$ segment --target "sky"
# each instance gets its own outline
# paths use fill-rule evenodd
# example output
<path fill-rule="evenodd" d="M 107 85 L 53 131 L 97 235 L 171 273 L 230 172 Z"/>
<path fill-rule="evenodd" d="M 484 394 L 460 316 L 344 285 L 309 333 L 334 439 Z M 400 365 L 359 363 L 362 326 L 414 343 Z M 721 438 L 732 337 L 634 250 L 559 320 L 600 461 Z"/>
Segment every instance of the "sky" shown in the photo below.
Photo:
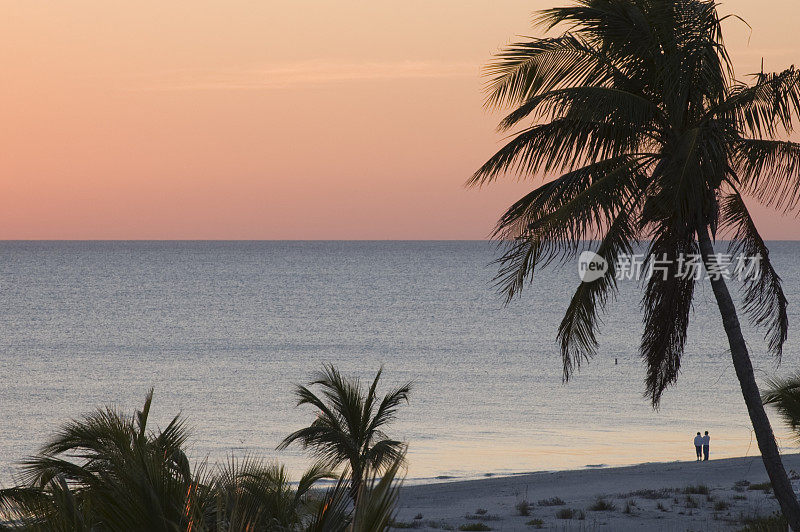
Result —
<path fill-rule="evenodd" d="M 0 54 L 3 72 L 0 87 L 0 239 L 478 239 L 486 237 L 506 205 L 537 184 L 509 179 L 480 190 L 464 189 L 464 182 L 502 143 L 494 128 L 500 115 L 483 109 L 481 68 L 499 48 L 523 35 L 539 35 L 530 25 L 532 11 L 557 4 L 551 1 L 485 0 L 375 0 L 371 2 L 344 0 L 197 0 L 193 2 L 81 0 L 45 2 L 5 0 L 0 21 Z M 726 23 L 727 40 L 739 78 L 758 70 L 763 56 L 766 70 L 778 70 L 800 61 L 800 47 L 796 42 L 800 5 L 796 0 L 729 0 L 720 11 L 742 15 L 752 28 L 732 19 Z M 800 221 L 753 205 L 762 234 L 768 239 L 800 239 Z"/>

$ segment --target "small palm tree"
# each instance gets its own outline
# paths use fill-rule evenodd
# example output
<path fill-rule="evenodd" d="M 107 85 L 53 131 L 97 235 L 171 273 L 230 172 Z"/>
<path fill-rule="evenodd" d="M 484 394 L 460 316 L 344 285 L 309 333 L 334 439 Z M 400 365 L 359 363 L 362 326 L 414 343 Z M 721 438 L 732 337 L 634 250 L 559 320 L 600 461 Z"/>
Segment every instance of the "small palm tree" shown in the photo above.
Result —
<path fill-rule="evenodd" d="M 642 303 L 644 330 L 639 350 L 646 367 L 646 394 L 656 407 L 665 389 L 678 379 L 696 281 L 692 275 L 681 275 L 681 257 L 700 255 L 708 273 L 722 271 L 713 246 L 719 230 L 732 240 L 732 253 L 760 259 L 760 268 L 743 282 L 743 309 L 755 325 L 763 326 L 770 351 L 779 359 L 787 336 L 787 301 L 765 244 L 745 204 L 744 196 L 788 212 L 800 206 L 800 144 L 787 140 L 800 111 L 800 72 L 793 67 L 778 73 L 758 73 L 750 85 L 736 80 L 722 37 L 722 21 L 712 0 L 577 0 L 574 4 L 540 11 L 539 22 L 546 30 L 563 29 L 559 34 L 511 44 L 490 64 L 487 105 L 511 108 L 499 128 L 504 131 L 515 129 L 507 143 L 472 176 L 471 185 L 484 184 L 509 171 L 523 176 L 558 175 L 518 200 L 500 217 L 495 236 L 509 246 L 499 260 L 498 282 L 509 300 L 533 278 L 535 268 L 554 261 L 564 263 L 590 247 L 609 264 L 608 272 L 599 279 L 579 284 L 558 330 L 565 379 L 596 353 L 598 326 L 605 303 L 617 293 L 615 266 L 639 242 L 646 242 L 648 259 L 666 262 L 665 270 L 646 279 Z M 800 531 L 800 506 L 791 488 L 762 402 L 734 302 L 723 275 L 710 275 L 710 283 L 720 311 L 733 362 L 766 469 L 783 512 L 794 529 Z"/>
<path fill-rule="evenodd" d="M 404 453 L 404 443 L 390 438 L 383 432 L 383 428 L 394 419 L 397 409 L 403 402 L 407 402 L 411 387 L 409 382 L 388 393 L 380 401 L 377 395 L 377 387 L 382 373 L 380 369 L 370 387 L 365 391 L 358 379 L 348 381 L 332 365 L 327 365 L 308 386 L 298 386 L 295 392 L 298 406 L 308 404 L 318 409 L 318 416 L 312 424 L 287 436 L 277 449 L 284 449 L 294 442 L 298 442 L 332 467 L 348 464 L 351 474 L 350 491 L 353 498 L 357 500 L 367 470 L 382 471 L 401 459 Z M 317 395 L 311 389 L 314 385 L 320 387 L 321 394 Z"/>
<path fill-rule="evenodd" d="M 351 491 L 348 486 L 348 470 L 344 471 L 335 486 L 327 490 L 319 504 L 318 509 L 306 528 L 306 532 L 330 532 L 335 531 L 358 532 L 383 532 L 389 530 L 394 520 L 402 479 L 398 477 L 405 458 L 401 455 L 380 474 L 374 472 L 367 472 L 356 505 L 350 507 Z"/>
<path fill-rule="evenodd" d="M 163 531 L 186 528 L 200 517 L 200 493 L 202 487 L 193 474 L 182 448 L 189 433 L 178 415 L 161 431 L 148 429 L 148 419 L 153 393 L 151 389 L 141 410 L 129 417 L 111 408 L 100 409 L 82 419 L 70 422 L 35 456 L 23 462 L 20 487 L 0 491 L 0 503 L 6 510 L 34 516 L 34 521 L 46 529 L 57 529 L 64 520 L 80 524 L 87 529 L 127 530 L 132 529 Z"/>
<path fill-rule="evenodd" d="M 316 510 L 317 497 L 312 496 L 312 490 L 320 480 L 334 477 L 325 466 L 318 464 L 309 468 L 294 486 L 284 467 L 276 463 L 268 463 L 254 457 L 247 457 L 242 460 L 231 459 L 213 475 L 210 485 L 210 496 L 207 505 L 206 523 L 225 523 L 224 527 L 216 526 L 219 531 L 257 530 L 286 531 L 303 530 L 306 522 L 310 521 Z"/>
<path fill-rule="evenodd" d="M 767 391 L 762 395 L 763 403 L 772 405 L 776 408 L 786 424 L 791 428 L 797 438 L 800 439 L 800 373 L 785 379 L 780 379 L 770 380 L 767 385 Z"/>

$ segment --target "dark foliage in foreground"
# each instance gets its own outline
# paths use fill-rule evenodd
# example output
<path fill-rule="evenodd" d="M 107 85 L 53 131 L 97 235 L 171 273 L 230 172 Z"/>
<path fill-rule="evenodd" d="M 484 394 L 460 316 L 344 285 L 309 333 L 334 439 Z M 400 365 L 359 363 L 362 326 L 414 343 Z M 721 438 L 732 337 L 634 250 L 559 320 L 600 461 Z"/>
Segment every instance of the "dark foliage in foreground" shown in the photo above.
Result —
<path fill-rule="evenodd" d="M 189 434 L 183 420 L 178 415 L 163 429 L 152 429 L 147 425 L 153 393 L 151 389 L 142 409 L 129 416 L 110 408 L 102 409 L 65 425 L 35 456 L 23 462 L 17 487 L 0 490 L 0 531 L 96 532 L 141 530 L 171 532 L 303 531 L 314 532 L 361 532 L 386 530 L 393 516 L 399 488 L 399 477 L 404 455 L 402 450 L 380 462 L 380 471 L 368 463 L 361 469 L 357 504 L 351 497 L 352 476 L 349 468 L 337 477 L 325 464 L 312 465 L 295 484 L 281 465 L 250 457 L 210 467 L 204 462 L 192 468 L 183 450 Z M 338 480 L 331 488 L 324 489 L 318 484 L 324 479 Z"/>

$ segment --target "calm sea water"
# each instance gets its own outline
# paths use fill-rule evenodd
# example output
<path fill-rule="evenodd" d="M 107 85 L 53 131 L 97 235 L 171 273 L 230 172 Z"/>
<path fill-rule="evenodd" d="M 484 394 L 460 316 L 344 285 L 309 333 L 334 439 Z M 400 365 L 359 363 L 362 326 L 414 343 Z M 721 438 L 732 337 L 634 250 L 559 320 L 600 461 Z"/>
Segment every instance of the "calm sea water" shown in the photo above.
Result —
<path fill-rule="evenodd" d="M 367 377 L 384 365 L 387 386 L 414 380 L 412 399 L 389 432 L 409 442 L 410 481 L 665 460 L 694 459 L 691 437 L 698 429 L 711 431 L 713 458 L 757 453 L 710 288 L 706 283 L 697 291 L 689 340 L 678 385 L 666 392 L 661 409 L 655 412 L 642 395 L 644 370 L 637 353 L 641 324 L 638 283 L 621 282 L 622 293 L 606 312 L 599 355 L 563 386 L 555 330 L 578 280 L 575 267 L 545 270 L 520 300 L 505 308 L 492 286 L 494 247 L 482 242 L 7 242 L 0 244 L 0 473 L 7 480 L 15 461 L 35 451 L 53 429 L 66 420 L 108 403 L 130 411 L 140 405 L 149 387 L 155 387 L 153 419 L 162 426 L 180 411 L 194 428 L 191 451 L 194 459 L 224 460 L 227 456 L 251 453 L 282 459 L 297 473 L 310 462 L 299 450 L 274 452 L 284 435 L 312 421 L 314 412 L 294 406 L 291 389 L 327 361 L 352 374 Z M 772 258 L 784 278 L 792 326 L 783 364 L 777 369 L 757 331 L 747 331 L 759 381 L 800 368 L 798 335 L 800 298 L 799 243 L 771 242 Z M 773 415 L 783 449 L 795 450 L 795 444 Z"/>

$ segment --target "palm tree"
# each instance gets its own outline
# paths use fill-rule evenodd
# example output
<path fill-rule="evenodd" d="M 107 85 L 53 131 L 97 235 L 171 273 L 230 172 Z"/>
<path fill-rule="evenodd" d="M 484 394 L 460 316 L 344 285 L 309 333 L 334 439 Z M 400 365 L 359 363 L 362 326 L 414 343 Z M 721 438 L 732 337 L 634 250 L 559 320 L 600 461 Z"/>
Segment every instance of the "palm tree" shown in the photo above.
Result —
<path fill-rule="evenodd" d="M 298 386 L 295 392 L 299 406 L 306 404 L 313 406 L 319 411 L 318 416 L 311 425 L 294 432 L 285 438 L 277 449 L 284 449 L 294 442 L 298 442 L 332 467 L 347 463 L 351 473 L 350 495 L 356 500 L 367 470 L 379 471 L 384 470 L 403 457 L 404 443 L 389 438 L 382 429 L 394 419 L 397 409 L 403 402 L 407 402 L 411 387 L 409 382 L 388 393 L 379 402 L 377 388 L 382 373 L 380 369 L 370 387 L 365 391 L 358 379 L 348 381 L 332 365 L 327 365 L 308 386 Z M 321 394 L 317 395 L 311 389 L 314 385 L 321 387 Z"/>
<path fill-rule="evenodd" d="M 43 531 L 149 530 L 198 532 L 271 531 L 299 531 L 308 529 L 316 520 L 320 499 L 313 491 L 319 481 L 333 476 L 324 466 L 317 464 L 308 469 L 294 485 L 283 466 L 250 457 L 239 460 L 232 458 L 223 466 L 209 472 L 204 461 L 192 470 L 182 449 L 189 434 L 184 423 L 177 415 L 163 430 L 148 430 L 148 420 L 153 394 L 151 389 L 141 410 L 129 417 L 111 408 L 101 409 L 81 419 L 68 422 L 35 457 L 24 461 L 19 486 L 0 490 L 0 530 Z M 329 531 L 343 530 L 351 520 L 349 508 L 343 508 L 339 527 L 329 526 L 314 529 Z M 330 517 L 325 523 L 336 523 Z"/>
<path fill-rule="evenodd" d="M 776 408 L 786 424 L 791 428 L 797 438 L 800 439 L 800 374 L 796 374 L 788 378 L 770 380 L 767 385 L 767 390 L 762 396 L 763 403 L 772 405 Z"/>
<path fill-rule="evenodd" d="M 322 464 L 315 464 L 305 472 L 294 486 L 284 467 L 276 463 L 268 463 L 254 457 L 247 457 L 242 460 L 232 459 L 213 476 L 210 490 L 211 496 L 207 505 L 206 523 L 226 523 L 211 529 L 222 531 L 257 530 L 284 531 L 305 530 L 304 526 L 317 510 L 317 498 L 313 496 L 312 490 L 320 480 L 334 477 Z"/>
<path fill-rule="evenodd" d="M 793 67 L 778 73 L 757 73 L 750 85 L 736 80 L 722 37 L 721 18 L 713 2 L 700 0 L 578 0 L 572 5 L 539 11 L 537 24 L 553 36 L 530 39 L 505 47 L 488 67 L 487 106 L 511 109 L 498 128 L 511 134 L 508 142 L 473 175 L 468 184 L 479 187 L 510 171 L 526 177 L 559 174 L 515 202 L 499 220 L 494 236 L 507 247 L 499 259 L 498 285 L 510 301 L 533 278 L 534 268 L 556 261 L 563 264 L 590 247 L 608 263 L 609 271 L 600 279 L 579 284 L 558 330 L 565 380 L 596 352 L 599 317 L 607 300 L 616 294 L 616 259 L 631 254 L 635 243 L 646 242 L 646 260 L 666 260 L 667 269 L 646 279 L 642 302 L 644 329 L 639 351 L 646 366 L 646 395 L 657 408 L 664 390 L 678 379 L 695 283 L 693 276 L 681 275 L 680 256 L 700 255 L 708 273 L 721 270 L 713 245 L 719 231 L 731 238 L 730 252 L 760 259 L 760 269 L 743 281 L 743 310 L 755 325 L 763 326 L 770 351 L 779 359 L 787 333 L 786 300 L 766 246 L 745 204 L 744 196 L 784 211 L 795 210 L 800 200 L 800 145 L 785 140 L 800 112 L 800 72 Z M 765 465 L 782 510 L 795 530 L 800 530 L 800 508 L 783 467 L 770 423 L 763 407 L 734 303 L 724 277 L 712 275 L 710 280 L 730 347 L 732 360 Z"/>
<path fill-rule="evenodd" d="M 21 486 L 0 491 L 0 504 L 8 514 L 15 510 L 22 516 L 33 516 L 34 524 L 45 529 L 58 529 L 63 522 L 82 523 L 74 528 L 119 530 L 132 529 L 163 531 L 190 528 L 190 524 L 200 518 L 201 509 L 197 501 L 201 500 L 203 487 L 197 480 L 182 449 L 189 433 L 178 415 L 163 430 L 153 431 L 147 427 L 153 392 L 151 388 L 141 410 L 129 417 L 111 408 L 100 409 L 80 420 L 73 420 L 61 429 L 41 450 L 39 454 L 23 462 Z"/>
<path fill-rule="evenodd" d="M 306 528 L 306 532 L 328 532 L 335 531 L 358 532 L 383 532 L 389 530 L 394 520 L 402 479 L 397 479 L 404 462 L 404 452 L 380 474 L 373 470 L 365 472 L 364 481 L 356 504 L 351 507 L 351 491 L 348 486 L 349 471 L 345 469 L 335 486 L 327 490 L 319 504 L 317 512 Z"/>

